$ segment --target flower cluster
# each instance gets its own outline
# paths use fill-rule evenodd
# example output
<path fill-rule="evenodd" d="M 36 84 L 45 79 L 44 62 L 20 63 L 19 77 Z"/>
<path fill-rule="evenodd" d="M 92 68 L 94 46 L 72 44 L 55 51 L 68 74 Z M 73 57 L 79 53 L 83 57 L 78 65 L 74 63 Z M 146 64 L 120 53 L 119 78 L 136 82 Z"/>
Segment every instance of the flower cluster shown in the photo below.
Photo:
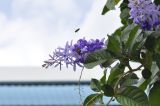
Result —
<path fill-rule="evenodd" d="M 131 8 L 130 13 L 132 20 L 133 18 L 134 23 L 135 23 L 141 26 L 142 28 L 143 29 L 147 30 L 158 29 L 156 28 L 160 27 L 160 6 L 155 5 L 155 3 L 154 3 L 150 0 L 129 0 L 129 7 Z"/>
<path fill-rule="evenodd" d="M 102 49 L 104 46 L 104 39 L 100 40 L 98 39 L 94 40 L 92 39 L 88 41 L 83 38 L 84 39 L 80 39 L 76 42 L 78 43 L 72 44 L 72 40 L 70 44 L 67 42 L 64 48 L 59 47 L 59 48 L 56 49 L 53 53 L 53 55 L 49 55 L 50 57 L 50 59 L 46 61 L 43 62 L 46 63 L 42 66 L 48 68 L 50 66 L 54 65 L 55 67 L 60 66 L 60 70 L 61 70 L 61 66 L 65 63 L 67 68 L 69 66 L 67 65 L 72 65 L 74 70 L 76 70 L 76 65 L 81 66 L 79 67 L 83 67 L 83 65 L 82 65 L 84 62 L 88 54 L 95 51 Z"/>

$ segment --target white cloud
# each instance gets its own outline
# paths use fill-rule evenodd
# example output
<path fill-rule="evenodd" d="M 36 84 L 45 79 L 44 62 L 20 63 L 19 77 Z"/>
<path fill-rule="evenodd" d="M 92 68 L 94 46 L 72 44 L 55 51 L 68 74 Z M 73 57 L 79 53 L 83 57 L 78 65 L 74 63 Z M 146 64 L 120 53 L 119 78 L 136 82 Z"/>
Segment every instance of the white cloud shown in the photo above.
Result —
<path fill-rule="evenodd" d="M 0 56 L 1 60 L 0 61 L 0 66 L 41 66 L 42 63 L 45 58 L 45 55 L 47 59 L 49 53 L 59 45 L 64 45 L 67 40 L 71 40 L 72 36 L 74 39 L 73 30 L 73 24 L 80 19 L 78 17 L 82 17 L 81 10 L 77 8 L 74 0 L 69 0 L 65 3 L 60 3 L 63 1 L 55 0 L 20 0 L 22 1 L 17 0 L 13 0 L 12 3 L 12 12 L 11 17 L 8 18 L 5 14 L 6 13 L 0 13 L 0 48 L 1 46 Z"/>
<path fill-rule="evenodd" d="M 0 66 L 10 66 L 8 67 L 17 66 L 36 66 L 40 67 L 43 61 L 48 58 L 48 54 L 52 52 L 57 46 L 63 46 L 66 41 L 75 40 L 82 37 L 86 36 L 88 38 L 102 38 L 106 36 L 106 34 L 111 33 L 120 25 L 120 21 L 118 17 L 119 13 L 118 11 L 108 13 L 108 15 L 102 16 L 100 14 L 104 5 L 105 1 L 101 0 L 90 0 L 93 2 L 87 6 L 92 5 L 91 9 L 81 6 L 79 6 L 78 1 L 72 0 L 65 0 L 65 2 L 61 0 L 12 0 L 11 11 L 10 17 L 7 16 L 6 13 L 0 12 Z M 76 73 L 72 72 L 68 73 L 67 71 L 66 73 L 60 72 L 59 75 L 57 71 L 56 74 L 50 73 L 41 72 L 42 70 L 34 72 L 31 68 L 30 72 L 25 71 L 17 71 L 17 74 L 13 74 L 7 75 L 10 71 L 5 71 L 1 72 L 1 76 L 4 76 L 8 75 L 8 79 L 12 80 L 17 78 L 18 80 L 24 78 L 28 80 L 31 76 L 33 81 L 37 78 L 46 79 L 55 79 L 55 76 L 58 80 L 63 77 L 67 80 L 78 79 L 80 72 Z M 103 73 L 102 70 L 97 67 L 94 71 L 90 71 L 86 70 L 84 73 L 84 79 L 90 79 L 90 77 L 99 77 Z M 81 29 L 78 33 L 74 33 L 74 31 L 78 25 Z M 80 1 L 84 3 L 86 7 L 86 1 Z M 72 71 L 72 68 L 67 69 Z M 7 78 L 3 77 L 1 80 Z M 33 76 L 29 75 L 33 74 Z M 57 69 L 52 70 L 57 70 Z"/>
<path fill-rule="evenodd" d="M 38 56 L 42 57 L 43 53 L 43 48 L 41 47 L 43 42 L 42 43 L 43 37 L 43 30 L 41 33 L 39 29 L 36 29 L 36 27 L 30 23 L 22 21 L 23 20 L 14 20 L 14 21 L 7 23 L 6 24 L 6 28 L 3 29 L 5 30 L 0 31 L 1 38 L 5 38 L 5 40 L 3 42 L 4 47 L 2 49 L 1 47 L 0 57 L 1 59 L 0 64 L 3 66 L 19 66 L 23 65 L 32 64 L 32 61 L 33 62 L 37 62 L 39 59 L 35 57 Z M 40 52 L 37 52 L 38 51 Z M 36 63 L 33 63 L 34 64 Z"/>
<path fill-rule="evenodd" d="M 57 46 L 64 46 L 65 42 L 73 39 L 77 39 L 85 36 L 88 38 L 101 38 L 105 37 L 107 33 L 113 32 L 120 24 L 119 17 L 118 19 L 119 11 L 109 13 L 109 14 L 104 16 L 100 15 L 105 1 L 99 1 L 95 0 L 91 3 L 93 3 L 92 7 L 89 12 L 83 8 L 86 7 L 79 7 L 77 2 L 74 0 L 67 0 L 63 4 L 61 0 L 12 0 L 11 7 L 11 14 L 8 18 L 5 13 L 1 12 L 0 15 L 0 49 L 0 66 L 41 66 L 43 60 L 48 59 L 48 54 L 52 52 Z M 76 35 L 74 32 L 78 25 L 78 23 L 81 29 Z"/>
<path fill-rule="evenodd" d="M 101 15 L 102 10 L 105 3 L 105 1 L 101 0 L 99 1 L 95 1 L 93 5 L 92 6 L 91 10 L 86 17 L 85 21 L 83 22 L 80 34 L 83 35 L 84 35 L 90 38 L 101 38 L 106 37 L 107 34 L 110 34 L 114 32 L 117 28 L 121 26 L 119 15 L 120 13 L 119 9 L 114 10 L 109 12 L 105 15 Z"/>

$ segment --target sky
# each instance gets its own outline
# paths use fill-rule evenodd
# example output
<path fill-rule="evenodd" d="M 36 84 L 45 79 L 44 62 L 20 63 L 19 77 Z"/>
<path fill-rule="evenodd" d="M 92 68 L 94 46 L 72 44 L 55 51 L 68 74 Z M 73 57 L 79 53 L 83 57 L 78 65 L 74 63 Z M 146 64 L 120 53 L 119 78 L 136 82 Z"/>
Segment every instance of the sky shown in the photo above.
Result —
<path fill-rule="evenodd" d="M 0 66 L 41 66 L 44 60 L 48 59 L 48 54 L 52 54 L 52 51 L 59 46 L 64 46 L 67 41 L 76 40 L 80 38 L 86 37 L 86 39 L 94 38 L 92 39 L 100 38 L 104 38 L 108 33 L 112 33 L 116 28 L 120 26 L 120 23 L 118 17 L 119 13 L 116 11 L 111 12 L 105 16 L 102 16 L 101 13 L 105 0 L 65 0 L 65 2 L 61 0 L 0 0 Z M 81 30 L 77 33 L 73 32 L 78 28 Z"/>
<path fill-rule="evenodd" d="M 98 39 L 104 38 L 109 34 L 113 33 L 115 29 L 121 26 L 119 16 L 119 10 L 109 12 L 107 15 L 101 16 L 101 12 L 106 0 L 0 0 L 0 67 L 41 67 L 43 61 L 49 58 L 48 54 L 52 54 L 53 50 L 60 46 L 63 47 L 67 41 L 71 41 L 75 42 L 80 38 L 86 37 L 86 39 L 92 39 L 100 38 Z M 77 33 L 73 32 L 78 28 L 81 30 Z"/>

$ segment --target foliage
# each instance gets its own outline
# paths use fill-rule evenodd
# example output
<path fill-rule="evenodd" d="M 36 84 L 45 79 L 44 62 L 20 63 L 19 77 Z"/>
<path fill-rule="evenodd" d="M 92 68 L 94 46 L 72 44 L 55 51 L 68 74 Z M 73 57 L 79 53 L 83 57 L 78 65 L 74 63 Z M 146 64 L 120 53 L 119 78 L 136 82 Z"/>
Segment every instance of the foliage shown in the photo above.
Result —
<path fill-rule="evenodd" d="M 108 36 L 106 47 L 105 51 L 106 51 L 107 58 L 100 58 L 105 56 L 105 54 L 101 53 L 101 51 L 96 52 L 89 54 L 84 64 L 87 68 L 92 68 L 97 65 L 101 64 L 105 64 L 103 67 L 106 70 L 112 66 L 108 78 L 105 78 L 105 80 L 101 80 L 106 74 L 99 80 L 91 80 L 91 86 L 92 90 L 104 96 L 111 97 L 111 99 L 107 105 L 111 102 L 114 97 L 118 102 L 124 106 L 160 106 L 160 101 L 158 100 L 160 97 L 160 41 L 160 29 L 156 29 L 148 30 L 144 29 L 139 25 L 134 23 L 130 17 L 130 9 L 128 6 L 129 0 L 123 0 L 120 5 L 121 14 L 120 15 L 121 21 L 123 25 L 112 34 Z M 103 15 L 110 11 L 110 10 L 114 10 L 116 5 L 121 1 L 119 0 L 108 0 L 105 5 L 103 9 L 102 14 Z M 130 64 L 131 62 L 135 62 L 141 64 L 135 69 L 133 69 Z M 143 77 L 138 77 L 135 73 L 136 71 L 140 71 Z M 159 0 L 155 0 L 155 4 L 159 6 Z M 99 58 L 95 56 L 99 56 L 100 60 L 95 61 L 94 57 Z M 88 99 L 90 96 L 84 101 L 86 102 L 92 99 Z M 115 65 L 111 65 L 116 62 L 115 61 L 119 62 Z M 93 89 L 93 86 L 99 89 L 97 90 Z M 97 104 L 94 100 L 92 104 Z M 108 63 L 109 60 L 109 65 L 104 63 L 106 62 Z M 109 72 L 108 70 L 103 72 Z M 146 90 L 148 92 L 146 95 Z"/>
<path fill-rule="evenodd" d="M 103 9 L 102 14 L 103 15 L 110 11 L 115 9 L 116 5 L 120 5 L 120 9 L 121 11 L 120 15 L 122 26 L 113 33 L 111 35 L 107 35 L 107 39 L 103 48 L 102 44 L 99 49 L 94 49 L 94 51 L 89 50 L 89 53 L 84 51 L 83 57 L 84 61 L 80 64 L 86 68 L 91 69 L 98 65 L 100 65 L 104 70 L 104 74 L 101 79 L 92 79 L 90 87 L 95 93 L 88 96 L 85 100 L 83 104 L 85 106 L 93 106 L 99 103 L 103 103 L 103 96 L 112 98 L 107 103 L 108 106 L 114 97 L 118 102 L 124 106 L 160 106 L 160 100 L 159 102 L 160 94 L 160 6 L 159 8 L 160 3 L 159 0 L 156 0 L 152 3 L 151 0 L 107 0 L 107 1 Z M 88 44 L 85 46 L 80 45 L 81 48 L 74 50 L 78 53 L 77 57 L 82 56 L 81 52 L 86 48 Z M 139 12 L 137 8 L 141 9 L 145 17 L 141 16 L 133 14 Z M 131 67 L 131 64 L 137 63 L 140 65 L 135 68 Z M 155 22 L 145 22 L 149 19 L 152 20 L 153 17 Z M 148 6 L 150 7 L 150 11 L 145 7 L 139 7 L 141 6 Z M 136 72 L 140 72 L 141 76 L 137 76 Z M 151 13 L 154 11 L 151 9 L 157 9 L 155 13 Z M 94 45 L 97 45 L 96 40 L 94 41 Z M 97 40 L 99 43 L 99 45 L 104 43 L 100 42 Z M 50 65 L 54 62 L 49 61 Z M 69 48 L 70 52 L 69 53 L 73 51 Z M 75 61 L 71 62 L 75 64 Z M 107 72 L 109 76 L 107 78 Z M 136 8 L 137 5 L 140 6 Z M 67 60 L 62 60 L 65 62 Z M 48 61 L 44 64 L 46 65 Z"/>

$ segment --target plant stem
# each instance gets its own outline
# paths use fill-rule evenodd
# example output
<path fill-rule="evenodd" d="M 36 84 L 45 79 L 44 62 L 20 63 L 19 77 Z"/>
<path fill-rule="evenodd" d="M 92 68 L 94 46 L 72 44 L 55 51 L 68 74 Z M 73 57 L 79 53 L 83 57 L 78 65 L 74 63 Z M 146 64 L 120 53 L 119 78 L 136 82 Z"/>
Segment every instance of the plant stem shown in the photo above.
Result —
<path fill-rule="evenodd" d="M 138 68 L 134 69 L 133 70 L 133 71 L 137 71 L 141 69 L 143 66 L 144 65 L 140 65 Z"/>
<path fill-rule="evenodd" d="M 113 89 L 114 89 L 114 94 L 116 94 L 117 87 L 121 79 L 128 74 L 133 72 L 136 71 L 140 70 L 143 66 L 144 65 L 141 65 L 137 68 L 136 69 L 132 69 L 130 65 L 128 65 L 129 71 L 128 71 L 119 77 L 119 79 L 117 80 Z M 109 105 L 113 98 L 113 95 L 107 104 L 107 106 Z"/>
<path fill-rule="evenodd" d="M 83 105 L 82 101 L 82 97 L 80 87 L 80 80 L 81 80 L 84 69 L 84 66 L 81 71 L 80 76 L 78 82 L 78 92 L 80 97 L 80 101 Z"/>
<path fill-rule="evenodd" d="M 106 105 L 106 106 L 110 106 L 109 105 L 113 98 L 113 96 L 112 96 L 109 101 Z"/>
<path fill-rule="evenodd" d="M 130 65 L 128 64 L 127 66 L 131 72 L 137 71 L 141 69 L 143 66 L 144 65 L 141 65 L 137 68 L 136 69 L 132 69 Z"/>

